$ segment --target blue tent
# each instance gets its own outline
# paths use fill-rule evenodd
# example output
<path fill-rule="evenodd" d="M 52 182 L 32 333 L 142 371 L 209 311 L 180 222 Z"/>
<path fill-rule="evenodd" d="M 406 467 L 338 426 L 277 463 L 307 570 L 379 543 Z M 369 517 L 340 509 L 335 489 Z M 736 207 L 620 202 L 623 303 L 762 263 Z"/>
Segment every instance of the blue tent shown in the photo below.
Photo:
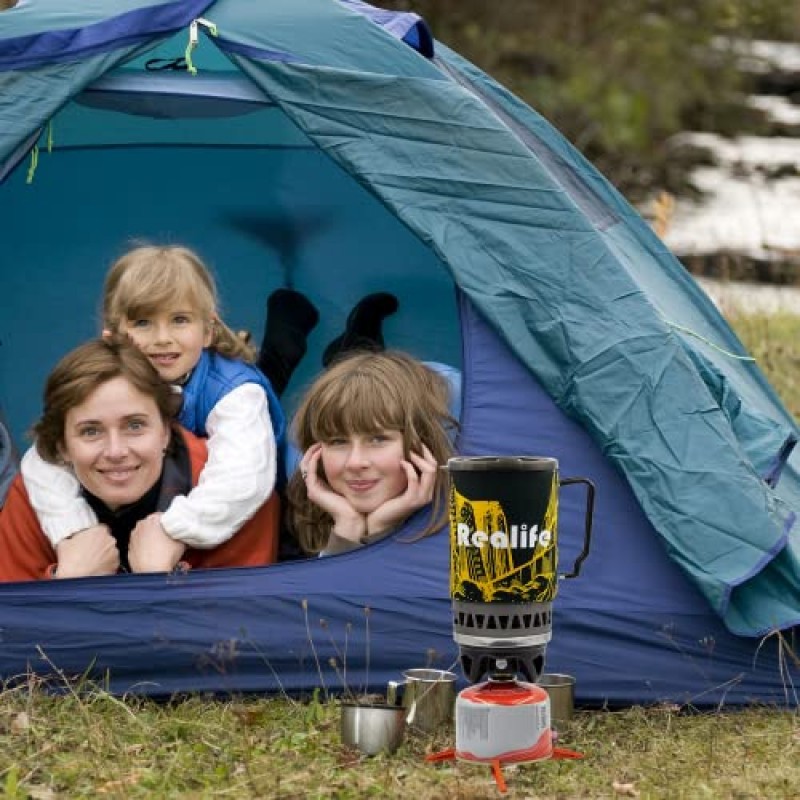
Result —
<path fill-rule="evenodd" d="M 25 0 L 0 16 L 0 404 L 18 449 L 35 416 L 44 377 L 64 350 L 97 332 L 96 304 L 105 268 L 133 240 L 186 242 L 215 267 L 229 322 L 260 334 L 266 296 L 278 286 L 293 286 L 312 297 L 323 317 L 291 394 L 300 391 L 353 302 L 370 291 L 391 290 L 402 305 L 385 330 L 392 345 L 463 370 L 460 453 L 554 455 L 564 475 L 585 475 L 597 484 L 594 547 L 580 578 L 561 584 L 546 668 L 576 674 L 579 701 L 592 704 L 666 700 L 697 703 L 794 702 L 791 628 L 800 621 L 800 604 L 798 427 L 717 310 L 634 210 L 545 120 L 471 64 L 437 41 L 417 15 L 383 12 L 355 0 L 179 0 L 86 0 L 68 11 L 59 0 Z M 133 576 L 0 586 L 0 676 L 93 671 L 115 692 L 308 690 L 382 684 L 410 666 L 454 664 L 446 534 L 411 543 L 417 519 L 385 542 L 336 558 L 176 576 Z M 579 550 L 583 503 L 564 492 L 559 520 L 563 562 Z"/>

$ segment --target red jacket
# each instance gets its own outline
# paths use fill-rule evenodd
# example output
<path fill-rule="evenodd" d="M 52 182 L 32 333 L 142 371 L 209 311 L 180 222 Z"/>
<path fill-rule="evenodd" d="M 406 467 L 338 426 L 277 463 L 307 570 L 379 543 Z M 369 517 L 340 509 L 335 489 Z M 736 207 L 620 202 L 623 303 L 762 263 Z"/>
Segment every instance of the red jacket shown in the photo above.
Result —
<path fill-rule="evenodd" d="M 0 511 L 0 582 L 46 579 L 57 560 L 55 552 L 42 530 L 37 517 L 30 503 L 21 475 L 17 475 L 12 483 L 4 505 Z M 278 496 L 274 492 L 264 505 L 232 538 L 211 550 L 187 549 L 181 559 L 193 568 L 252 566 L 274 563 L 277 559 L 280 509 Z M 196 485 L 207 458 L 206 442 L 181 428 L 175 435 L 182 435 L 189 453 L 192 485 Z"/>

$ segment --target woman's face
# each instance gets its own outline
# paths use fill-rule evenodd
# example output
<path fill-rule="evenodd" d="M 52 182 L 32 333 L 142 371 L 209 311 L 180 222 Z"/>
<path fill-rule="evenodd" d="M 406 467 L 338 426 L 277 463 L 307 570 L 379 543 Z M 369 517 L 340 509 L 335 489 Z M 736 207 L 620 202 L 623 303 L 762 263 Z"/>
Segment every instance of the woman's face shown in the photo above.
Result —
<path fill-rule="evenodd" d="M 76 476 L 81 485 L 113 509 L 136 501 L 155 485 L 161 474 L 164 452 L 169 440 L 169 428 L 161 416 L 153 398 L 140 392 L 125 377 L 117 377 L 101 385 L 90 394 L 85 401 L 69 410 L 66 415 L 62 457 L 72 465 Z"/>
<path fill-rule="evenodd" d="M 333 490 L 346 498 L 355 510 L 363 514 L 369 514 L 386 502 L 402 494 L 407 487 L 408 479 L 402 464 L 404 457 L 403 436 L 399 430 L 382 430 L 374 433 L 345 435 L 322 443 L 321 458 L 326 480 Z"/>

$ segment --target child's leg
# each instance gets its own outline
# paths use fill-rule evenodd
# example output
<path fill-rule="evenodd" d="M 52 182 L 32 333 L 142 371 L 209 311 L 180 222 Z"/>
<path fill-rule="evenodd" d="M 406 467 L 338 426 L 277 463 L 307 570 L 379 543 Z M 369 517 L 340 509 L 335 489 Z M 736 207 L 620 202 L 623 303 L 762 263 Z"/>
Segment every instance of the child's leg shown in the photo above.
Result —
<path fill-rule="evenodd" d="M 313 304 L 302 294 L 293 290 L 281 288 L 272 293 L 267 302 L 267 312 L 264 335 L 259 353 L 257 365 L 270 381 L 275 392 L 279 396 L 284 392 L 295 369 L 306 353 L 308 336 L 319 320 L 319 313 Z"/>
<path fill-rule="evenodd" d="M 356 304 L 348 316 L 344 332 L 328 344 L 322 356 L 322 363 L 326 367 L 339 356 L 347 351 L 358 350 L 383 351 L 385 347 L 382 331 L 382 323 L 385 318 L 396 312 L 399 306 L 397 298 L 391 294 L 383 292 L 367 295 Z"/>

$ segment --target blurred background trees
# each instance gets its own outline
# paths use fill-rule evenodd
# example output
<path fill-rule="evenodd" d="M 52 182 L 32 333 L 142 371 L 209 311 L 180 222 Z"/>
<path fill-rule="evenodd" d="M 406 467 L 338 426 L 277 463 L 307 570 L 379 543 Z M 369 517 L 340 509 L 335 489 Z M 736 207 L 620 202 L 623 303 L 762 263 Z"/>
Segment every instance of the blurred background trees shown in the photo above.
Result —
<path fill-rule="evenodd" d="M 384 0 L 381 7 L 415 11 L 427 20 L 436 38 L 464 55 L 529 103 L 569 139 L 634 203 L 656 188 L 680 195 L 690 189 L 685 177 L 703 153 L 671 148 L 671 136 L 688 129 L 724 133 L 758 132 L 763 118 L 744 102 L 753 85 L 753 75 L 740 69 L 742 49 L 753 39 L 795 40 L 800 33 L 800 0 L 604 0 L 595 3 L 588 0 L 494 0 Z"/>

